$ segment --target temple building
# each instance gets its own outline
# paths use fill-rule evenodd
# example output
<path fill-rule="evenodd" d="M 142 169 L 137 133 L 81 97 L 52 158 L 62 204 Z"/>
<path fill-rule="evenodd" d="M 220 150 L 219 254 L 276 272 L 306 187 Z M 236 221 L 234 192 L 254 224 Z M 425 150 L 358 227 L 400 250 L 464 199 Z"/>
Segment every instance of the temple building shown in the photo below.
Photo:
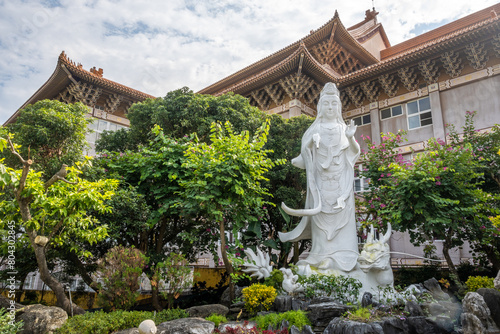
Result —
<path fill-rule="evenodd" d="M 4 124 L 8 124 L 14 122 L 19 112 L 28 105 L 44 99 L 53 99 L 68 103 L 81 102 L 90 108 L 88 116 L 96 118 L 91 127 L 94 132 L 86 136 L 91 148 L 86 154 L 95 155 L 94 147 L 100 133 L 105 130 L 114 131 L 131 125 L 126 117 L 127 111 L 132 104 L 155 97 L 104 78 L 102 68 L 97 69 L 93 67 L 89 71 L 85 70 L 81 64 L 77 64 L 68 58 L 64 51 L 59 56 L 55 70 L 46 83 L 35 92 Z"/>
<path fill-rule="evenodd" d="M 432 137 L 446 139 L 446 124 L 452 124 L 459 130 L 465 123 L 466 111 L 477 111 L 474 124 L 478 130 L 487 130 L 500 123 L 500 5 L 496 4 L 399 44 L 391 46 L 382 25 L 378 22 L 376 9 L 366 11 L 365 20 L 346 29 L 341 21 L 338 13 L 328 22 L 302 39 L 239 71 L 203 89 L 198 93 L 218 95 L 231 92 L 246 96 L 252 104 L 269 113 L 275 113 L 287 118 L 303 114 L 315 116 L 319 93 L 327 82 L 336 83 L 341 93 L 343 116 L 346 121 L 353 120 L 358 125 L 356 136 L 363 149 L 367 148 L 360 135 L 370 136 L 374 142 L 380 143 L 381 133 L 407 131 L 408 144 L 402 148 L 410 160 L 412 151 L 417 152 L 423 150 L 424 142 Z M 394 232 L 390 241 L 391 251 L 423 255 L 423 247 L 413 247 L 407 233 Z M 391 255 L 392 266 L 422 264 L 422 259 L 401 255 Z M 472 257 L 469 247 L 465 246 L 450 253 L 455 263 L 468 260 Z M 368 181 L 357 178 L 355 182 L 355 189 L 358 193 L 368 189 Z M 437 255 L 442 258 L 442 243 L 437 240 L 432 242 L 437 248 Z"/>

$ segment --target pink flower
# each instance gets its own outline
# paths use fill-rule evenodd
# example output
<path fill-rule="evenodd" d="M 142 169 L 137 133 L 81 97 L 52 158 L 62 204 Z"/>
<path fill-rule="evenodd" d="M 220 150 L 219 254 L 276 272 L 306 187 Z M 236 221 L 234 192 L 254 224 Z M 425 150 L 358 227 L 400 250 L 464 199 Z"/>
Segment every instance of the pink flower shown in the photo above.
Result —
<path fill-rule="evenodd" d="M 387 175 L 388 177 L 392 175 L 393 174 L 389 173 Z"/>
<path fill-rule="evenodd" d="M 438 181 L 434 183 L 437 185 L 441 185 L 441 182 Z"/>
<path fill-rule="evenodd" d="M 380 204 L 381 209 L 382 208 L 385 208 L 386 206 L 386 205 L 382 203 L 383 204 Z"/>
<path fill-rule="evenodd" d="M 446 171 L 448 167 L 443 167 L 443 171 Z"/>

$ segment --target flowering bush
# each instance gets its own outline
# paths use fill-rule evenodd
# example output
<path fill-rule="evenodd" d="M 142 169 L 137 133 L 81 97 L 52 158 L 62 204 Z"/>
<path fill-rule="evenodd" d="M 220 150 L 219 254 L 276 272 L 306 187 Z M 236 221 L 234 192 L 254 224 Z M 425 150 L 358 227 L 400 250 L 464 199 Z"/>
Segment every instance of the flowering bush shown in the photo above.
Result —
<path fill-rule="evenodd" d="M 277 295 L 276 288 L 272 287 L 261 284 L 254 284 L 249 287 L 243 289 L 242 292 L 245 302 L 245 307 L 250 314 L 254 314 L 260 311 L 266 311 L 270 309 Z"/>
<path fill-rule="evenodd" d="M 330 275 L 311 275 L 311 276 L 304 278 L 302 283 L 305 287 L 304 292 L 306 296 L 310 298 L 320 296 L 327 296 L 335 298 L 338 302 L 347 303 L 357 302 L 359 295 L 359 291 L 362 286 L 361 282 L 357 279 L 340 275 L 336 276 Z"/>
<path fill-rule="evenodd" d="M 474 292 L 481 288 L 494 288 L 494 278 L 489 277 L 485 276 L 470 276 L 466 282 L 467 290 L 467 292 Z"/>

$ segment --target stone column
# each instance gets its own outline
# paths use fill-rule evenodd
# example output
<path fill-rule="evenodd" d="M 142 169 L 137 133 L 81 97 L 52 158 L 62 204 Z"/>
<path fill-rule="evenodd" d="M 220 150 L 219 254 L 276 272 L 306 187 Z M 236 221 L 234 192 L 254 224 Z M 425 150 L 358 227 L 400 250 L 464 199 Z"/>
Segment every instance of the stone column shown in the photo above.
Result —
<path fill-rule="evenodd" d="M 381 132 L 380 125 L 379 108 L 375 108 L 370 111 L 371 123 L 370 125 L 371 129 L 371 134 L 372 142 L 378 146 L 381 142 L 381 138 L 380 134 Z"/>

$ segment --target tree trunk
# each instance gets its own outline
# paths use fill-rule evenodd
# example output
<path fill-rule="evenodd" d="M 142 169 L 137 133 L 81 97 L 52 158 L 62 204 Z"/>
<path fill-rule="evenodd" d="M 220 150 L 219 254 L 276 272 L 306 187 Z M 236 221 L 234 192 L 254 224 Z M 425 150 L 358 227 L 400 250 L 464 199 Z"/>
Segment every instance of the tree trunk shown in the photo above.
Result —
<path fill-rule="evenodd" d="M 152 304 L 155 309 L 159 312 L 163 309 L 159 301 L 159 288 L 156 284 L 156 286 L 151 285 L 152 291 Z"/>
<path fill-rule="evenodd" d="M 456 268 L 449 254 L 449 248 L 447 240 L 443 243 L 443 254 L 446 261 L 451 274 L 450 278 L 456 283 L 459 288 L 462 288 L 463 286 L 462 282 L 461 282 Z"/>
<path fill-rule="evenodd" d="M 233 301 L 235 297 L 235 288 L 234 283 L 232 279 L 233 269 L 232 265 L 229 260 L 227 256 L 226 248 L 225 231 L 224 221 L 222 219 L 219 223 L 221 242 L 221 253 L 225 267 L 227 274 L 228 272 L 229 278 L 230 300 Z"/>

